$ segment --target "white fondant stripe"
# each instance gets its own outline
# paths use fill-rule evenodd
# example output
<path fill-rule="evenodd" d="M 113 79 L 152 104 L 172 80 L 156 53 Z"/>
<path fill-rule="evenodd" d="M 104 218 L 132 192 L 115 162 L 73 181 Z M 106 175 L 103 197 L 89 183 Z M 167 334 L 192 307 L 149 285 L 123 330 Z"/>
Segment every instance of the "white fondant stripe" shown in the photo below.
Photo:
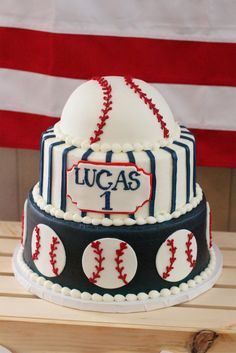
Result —
<path fill-rule="evenodd" d="M 153 84 L 158 89 L 168 102 L 178 122 L 192 128 L 224 130 L 236 130 L 236 120 L 232 111 L 236 111 L 236 88 L 230 87 L 192 85 Z M 74 89 L 85 81 L 39 74 L 15 70 L 4 69 L 0 69 L 0 95 L 2 98 L 0 102 L 0 110 L 7 110 L 39 114 L 54 117 L 59 117 L 66 100 Z"/>
<path fill-rule="evenodd" d="M 192 40 L 224 42 L 236 42 L 235 37 L 235 23 L 236 3 L 232 0 L 228 0 L 225 6 L 225 2 L 218 0 L 205 1 L 200 4 L 198 2 L 183 0 L 174 2 L 158 2 L 154 0 L 149 0 L 148 3 L 144 0 L 131 0 L 126 3 L 125 12 L 123 7 L 117 2 L 113 2 L 108 7 L 107 0 L 100 0 L 99 3 L 94 0 L 70 0 L 69 6 L 67 0 L 49 2 L 45 0 L 38 2 L 27 0 L 21 0 L 20 7 L 17 0 L 0 2 L 0 26 L 23 28 L 58 33 L 89 34 L 140 37 L 185 40 Z"/>

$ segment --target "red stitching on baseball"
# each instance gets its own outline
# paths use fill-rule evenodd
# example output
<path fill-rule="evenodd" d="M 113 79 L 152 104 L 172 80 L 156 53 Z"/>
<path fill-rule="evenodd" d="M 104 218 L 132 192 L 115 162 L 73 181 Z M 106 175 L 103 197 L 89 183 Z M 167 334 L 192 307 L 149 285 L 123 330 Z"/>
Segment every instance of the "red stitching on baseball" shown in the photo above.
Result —
<path fill-rule="evenodd" d="M 187 260 L 190 264 L 190 267 L 194 268 L 196 264 L 196 260 L 193 260 L 193 258 L 192 251 L 193 251 L 191 247 L 192 245 L 192 241 L 191 241 L 193 238 L 193 233 L 189 232 L 191 233 L 188 233 L 188 241 L 186 242 L 186 246 L 187 250 L 185 250 L 185 252 L 187 255 Z"/>
<path fill-rule="evenodd" d="M 21 244 L 23 244 L 24 230 L 24 212 L 22 212 L 21 223 Z"/>
<path fill-rule="evenodd" d="M 120 258 L 124 255 L 124 250 L 126 250 L 128 246 L 127 247 L 127 243 L 121 241 L 119 249 L 116 250 L 116 254 L 115 261 L 117 266 L 115 268 L 119 275 L 118 274 L 118 279 L 120 279 L 122 280 L 124 284 L 128 284 L 127 279 L 126 281 L 127 275 L 128 274 L 123 273 L 125 267 L 120 265 L 123 263 L 123 259 Z"/>
<path fill-rule="evenodd" d="M 159 110 L 156 106 L 152 101 L 152 98 L 148 98 L 146 92 L 145 94 L 139 86 L 139 85 L 134 83 L 133 79 L 129 77 L 124 77 L 126 84 L 126 85 L 130 86 L 131 89 L 134 90 L 135 93 L 139 95 L 139 96 L 149 108 L 153 113 L 160 125 L 162 130 L 163 130 L 163 134 L 164 138 L 168 138 L 169 136 L 169 131 L 167 127 L 166 128 L 166 123 L 164 122 L 163 117 L 159 112 Z"/>
<path fill-rule="evenodd" d="M 100 122 L 98 123 L 97 124 L 98 129 L 93 131 L 94 135 L 90 137 L 90 143 L 92 144 L 97 142 L 100 141 L 100 136 L 103 134 L 103 130 L 106 125 L 106 120 L 110 119 L 109 118 L 108 112 L 112 110 L 112 99 L 111 101 L 112 96 L 111 91 L 112 93 L 112 87 L 104 77 L 93 77 L 92 80 L 96 80 L 98 82 L 102 89 L 103 93 L 103 107 L 101 110 L 101 114 L 99 117 Z"/>
<path fill-rule="evenodd" d="M 50 250 L 49 254 L 50 258 L 50 263 L 52 266 L 52 270 L 54 274 L 58 276 L 59 272 L 58 268 L 56 266 L 57 261 L 56 260 L 56 255 L 55 251 L 58 249 L 56 245 L 60 244 L 60 242 L 58 241 L 57 237 L 52 237 L 52 243 L 50 245 Z"/>
<path fill-rule="evenodd" d="M 40 253 L 39 248 L 40 250 L 41 245 L 40 244 L 40 229 L 37 225 L 35 228 L 36 234 L 36 239 L 35 250 L 32 256 L 32 260 L 37 260 Z"/>
<path fill-rule="evenodd" d="M 213 244 L 212 231 L 212 216 L 210 211 L 209 213 L 209 229 L 210 235 L 209 244 L 209 248 L 211 248 Z"/>
<path fill-rule="evenodd" d="M 170 276 L 170 272 L 174 269 L 174 267 L 173 265 L 176 260 L 175 254 L 177 249 L 178 248 L 174 246 L 174 239 L 167 239 L 166 244 L 169 248 L 170 253 L 171 251 L 171 256 L 169 260 L 169 264 L 170 265 L 166 266 L 166 270 L 167 271 L 163 272 L 162 277 L 164 279 L 168 278 Z"/>
<path fill-rule="evenodd" d="M 95 265 L 96 271 L 97 272 L 93 272 L 91 277 L 89 279 L 90 282 L 95 284 L 96 282 L 97 284 L 97 279 L 100 278 L 100 274 L 104 269 L 103 265 L 102 267 L 103 262 L 105 259 L 106 258 L 102 256 L 103 250 L 103 248 L 100 248 L 101 241 L 95 241 L 91 243 L 91 247 L 93 248 L 93 252 L 98 256 L 94 258 L 97 263 L 97 265 Z"/>

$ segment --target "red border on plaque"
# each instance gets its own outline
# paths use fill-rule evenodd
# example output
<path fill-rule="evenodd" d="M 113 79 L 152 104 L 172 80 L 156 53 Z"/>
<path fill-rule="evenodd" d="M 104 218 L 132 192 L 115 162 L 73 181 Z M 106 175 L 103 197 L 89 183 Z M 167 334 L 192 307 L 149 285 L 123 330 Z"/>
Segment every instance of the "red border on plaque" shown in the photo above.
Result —
<path fill-rule="evenodd" d="M 107 211 L 106 212 L 88 209 L 82 209 L 78 207 L 78 202 L 77 202 L 73 200 L 71 195 L 66 193 L 66 197 L 70 198 L 70 199 L 74 205 L 75 204 L 80 211 L 85 212 L 91 212 L 105 214 L 135 214 L 139 208 L 143 207 L 143 205 L 150 201 L 152 196 L 152 179 L 153 177 L 151 173 L 148 173 L 143 169 L 139 167 L 134 163 L 111 162 L 97 162 L 84 160 L 80 160 L 65 171 L 67 173 L 71 171 L 81 163 L 88 164 L 97 165 L 102 166 L 100 165 L 107 166 L 125 166 L 123 167 L 131 166 L 135 167 L 137 171 L 141 171 L 145 175 L 149 176 L 150 188 L 149 198 L 144 201 L 141 205 L 137 206 L 135 210 L 133 211 L 121 212 L 115 211 L 117 212 Z M 66 182 L 67 184 L 67 179 Z"/>

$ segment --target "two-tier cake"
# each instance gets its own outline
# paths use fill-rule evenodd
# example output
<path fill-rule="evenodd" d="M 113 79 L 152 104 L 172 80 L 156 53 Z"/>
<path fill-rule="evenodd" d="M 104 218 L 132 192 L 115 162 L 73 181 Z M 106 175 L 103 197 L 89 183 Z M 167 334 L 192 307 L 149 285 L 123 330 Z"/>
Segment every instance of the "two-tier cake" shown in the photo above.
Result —
<path fill-rule="evenodd" d="M 39 184 L 35 185 L 25 203 L 22 227 L 22 243 L 14 258 L 14 271 L 20 282 L 32 292 L 41 297 L 63 305 L 89 310 L 126 312 L 130 311 L 149 310 L 182 302 L 190 299 L 211 287 L 218 277 L 221 267 L 221 257 L 217 247 L 212 244 L 210 208 L 200 187 L 196 182 L 196 163 L 195 138 L 188 129 L 177 124 L 167 103 L 156 89 L 143 81 L 127 77 L 95 77 L 76 89 L 69 98 L 62 113 L 61 120 L 42 135 Z"/>

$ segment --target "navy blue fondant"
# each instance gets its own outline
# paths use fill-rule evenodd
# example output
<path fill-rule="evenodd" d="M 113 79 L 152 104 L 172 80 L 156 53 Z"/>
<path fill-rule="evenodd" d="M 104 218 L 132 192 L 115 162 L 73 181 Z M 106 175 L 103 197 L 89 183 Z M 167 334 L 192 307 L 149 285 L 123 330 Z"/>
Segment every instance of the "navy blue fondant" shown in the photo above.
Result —
<path fill-rule="evenodd" d="M 176 141 L 172 142 L 176 145 L 185 149 L 186 157 L 186 203 L 189 203 L 190 199 L 190 151 L 189 146 L 183 143 Z"/>
<path fill-rule="evenodd" d="M 156 161 L 155 157 L 151 151 L 149 150 L 144 151 L 146 152 L 150 160 L 151 169 L 152 179 L 152 192 L 151 199 L 149 203 L 149 214 L 150 216 L 154 216 L 155 210 L 155 206 L 156 188 Z"/>
<path fill-rule="evenodd" d="M 82 156 L 81 160 L 83 160 L 87 161 L 89 156 L 93 153 L 93 151 L 90 147 Z"/>
<path fill-rule="evenodd" d="M 128 151 L 127 154 L 129 162 L 135 164 L 135 159 L 134 155 L 132 151 Z M 134 219 L 135 219 L 135 214 L 129 214 L 129 218 Z"/>
<path fill-rule="evenodd" d="M 41 196 L 43 192 L 43 183 L 44 165 L 44 151 L 45 141 L 48 139 L 55 138 L 56 136 L 54 134 L 48 135 L 43 134 L 41 139 L 40 154 L 40 167 L 39 184 L 39 192 Z"/>
<path fill-rule="evenodd" d="M 61 204 L 60 206 L 61 210 L 66 211 L 66 179 L 67 161 L 67 157 L 69 152 L 77 148 L 75 147 L 77 146 L 71 146 L 64 149 L 62 156 L 62 167 L 61 184 Z"/>
<path fill-rule="evenodd" d="M 173 286 L 177 286 L 182 282 L 193 278 L 204 270 L 207 266 L 209 262 L 210 256 L 206 239 L 206 222 L 207 214 L 205 197 L 197 207 L 176 219 L 151 225 L 133 226 L 108 227 L 88 225 L 71 221 L 66 221 L 52 216 L 39 209 L 33 200 L 31 192 L 30 194 L 27 207 L 27 233 L 23 256 L 25 261 L 30 268 L 40 275 L 32 259 L 31 242 L 33 229 L 39 223 L 47 225 L 53 229 L 60 238 L 65 248 L 66 256 L 66 265 L 62 273 L 57 277 L 47 278 L 53 282 L 71 288 L 75 288 L 81 291 L 100 294 L 109 293 L 112 295 L 145 292 L 155 289 L 169 288 Z M 136 254 L 138 263 L 137 271 L 131 282 L 125 286 L 115 289 L 103 289 L 91 283 L 83 272 L 82 263 L 83 252 L 90 243 L 101 238 L 116 238 L 126 242 L 133 248 Z M 192 232 L 196 239 L 198 249 L 197 256 L 196 265 L 188 276 L 180 281 L 176 282 L 170 282 L 166 281 L 160 277 L 156 269 L 156 255 L 160 247 L 172 233 L 181 229 L 186 229 Z"/>
<path fill-rule="evenodd" d="M 47 204 L 51 204 L 51 200 L 52 182 L 52 175 L 53 157 L 53 148 L 56 146 L 61 145 L 65 143 L 64 141 L 57 141 L 59 142 L 52 143 L 49 147 L 49 154 L 48 171 L 48 179 L 47 196 Z"/>
<path fill-rule="evenodd" d="M 112 158 L 113 152 L 112 151 L 108 151 L 106 154 L 106 162 L 108 163 L 112 162 Z"/>
<path fill-rule="evenodd" d="M 193 193 L 195 197 L 196 195 L 196 149 L 195 140 L 187 136 L 181 135 L 180 134 L 180 138 L 190 141 L 193 145 Z"/>
<path fill-rule="evenodd" d="M 112 151 L 108 151 L 106 154 L 106 162 L 108 163 L 112 162 L 112 158 L 113 152 Z M 107 214 L 106 212 L 105 217 L 106 218 L 110 218 L 110 214 Z"/>
<path fill-rule="evenodd" d="M 173 213 L 176 209 L 176 200 L 177 182 L 177 163 L 178 159 L 177 155 L 175 151 L 168 147 L 161 147 L 162 149 L 171 154 L 172 162 L 172 191 L 171 204 L 171 208 L 170 213 Z"/>

